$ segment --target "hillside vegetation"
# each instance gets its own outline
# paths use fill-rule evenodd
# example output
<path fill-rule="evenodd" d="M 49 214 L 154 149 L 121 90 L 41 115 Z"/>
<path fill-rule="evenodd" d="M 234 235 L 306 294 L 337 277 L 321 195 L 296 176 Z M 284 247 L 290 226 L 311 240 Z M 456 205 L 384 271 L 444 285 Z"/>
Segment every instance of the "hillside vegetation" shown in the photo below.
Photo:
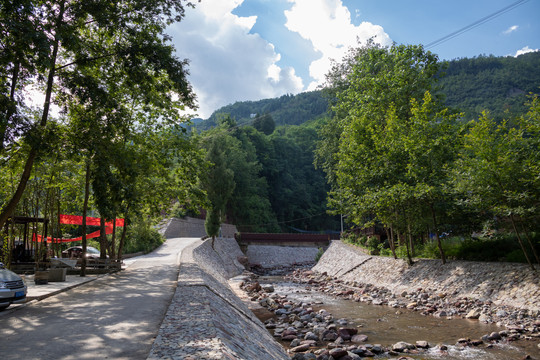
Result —
<path fill-rule="evenodd" d="M 323 90 L 259 101 L 239 102 L 219 109 L 208 120 L 197 126 L 203 132 L 196 132 L 212 166 L 209 173 L 216 181 L 206 183 L 203 190 L 214 198 L 206 209 L 218 219 L 225 217 L 243 231 L 339 231 L 339 216 L 344 213 L 349 227 L 366 228 L 376 226 L 383 230 L 373 239 L 351 234 L 347 240 L 363 245 L 375 252 L 408 258 L 411 263 L 414 256 L 472 259 L 518 261 L 538 262 L 538 190 L 538 128 L 539 100 L 530 94 L 540 92 L 540 53 L 525 54 L 517 58 L 485 56 L 440 63 L 436 57 L 419 46 L 396 46 L 386 49 L 373 45 L 357 49 L 328 75 L 329 85 Z"/>
<path fill-rule="evenodd" d="M 528 108 L 524 105 L 528 93 L 540 93 L 540 52 L 534 52 L 515 57 L 505 57 L 483 56 L 459 59 L 448 62 L 448 67 L 439 74 L 439 85 L 440 91 L 446 98 L 446 106 L 458 109 L 466 114 L 467 119 L 475 118 L 484 110 L 489 110 L 495 118 L 500 119 L 507 110 L 516 115 L 522 113 Z M 293 95 L 284 95 L 278 98 L 267 99 L 256 101 L 241 101 L 223 107 L 217 110 L 206 120 L 196 126 L 201 130 L 205 130 L 216 125 L 219 114 L 228 114 L 240 124 L 251 121 L 254 114 L 270 114 L 277 125 L 298 125 L 326 114 L 328 107 L 328 103 L 320 90 Z"/>

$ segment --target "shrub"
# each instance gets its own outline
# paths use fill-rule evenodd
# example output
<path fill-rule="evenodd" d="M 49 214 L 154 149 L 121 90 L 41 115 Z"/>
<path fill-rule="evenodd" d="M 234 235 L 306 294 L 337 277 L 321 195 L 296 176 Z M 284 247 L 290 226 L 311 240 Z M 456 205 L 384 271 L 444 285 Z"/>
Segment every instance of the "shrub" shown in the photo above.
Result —
<path fill-rule="evenodd" d="M 127 231 L 126 240 L 123 253 L 133 253 L 142 251 L 146 253 L 151 251 L 160 246 L 164 241 L 164 240 L 160 233 L 151 225 L 149 220 L 143 219 L 139 219 L 130 225 Z"/>
<path fill-rule="evenodd" d="M 320 248 L 319 246 L 318 251 L 315 258 L 315 262 L 318 262 L 324 253 L 324 250 L 321 246 Z"/>

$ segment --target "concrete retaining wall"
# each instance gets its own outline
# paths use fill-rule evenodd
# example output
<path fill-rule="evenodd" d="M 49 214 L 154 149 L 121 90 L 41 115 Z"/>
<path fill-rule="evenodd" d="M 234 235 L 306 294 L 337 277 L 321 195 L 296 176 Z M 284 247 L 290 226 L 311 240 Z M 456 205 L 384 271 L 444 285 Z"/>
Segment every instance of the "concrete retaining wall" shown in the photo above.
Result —
<path fill-rule="evenodd" d="M 289 359 L 286 352 L 273 338 L 263 325 L 229 287 L 226 279 L 241 273 L 242 267 L 235 258 L 242 255 L 235 239 L 219 239 L 215 243 L 215 250 L 211 248 L 210 240 L 196 242 L 182 252 L 180 269 L 177 289 L 154 344 L 148 359 L 247 359 Z"/>
<path fill-rule="evenodd" d="M 540 277 L 537 272 L 532 272 L 527 265 L 512 263 L 498 263 L 459 261 L 449 261 L 444 266 L 440 260 L 417 259 L 413 266 L 409 266 L 404 260 L 366 255 L 357 249 L 340 241 L 333 241 L 313 270 L 321 273 L 325 272 L 329 275 L 336 276 L 345 281 L 353 281 L 385 287 L 396 293 L 419 288 L 430 289 L 434 292 L 446 293 L 451 297 L 466 297 L 493 301 L 496 305 L 507 305 L 519 308 L 533 310 L 540 310 Z"/>
<path fill-rule="evenodd" d="M 202 237 L 206 236 L 206 231 L 204 225 L 205 220 L 189 217 L 183 218 L 185 219 L 173 218 L 169 219 L 166 224 L 162 227 L 163 234 L 165 238 L 194 237 Z M 221 229 L 223 237 L 232 238 L 237 231 L 236 227 L 234 225 L 226 224 L 222 224 Z"/>
<path fill-rule="evenodd" d="M 248 258 L 250 264 L 259 266 L 263 268 L 273 268 L 282 266 L 287 267 L 293 265 L 315 264 L 315 259 L 319 249 L 315 247 L 277 246 L 261 245 L 249 245 L 247 248 L 246 255 Z"/>

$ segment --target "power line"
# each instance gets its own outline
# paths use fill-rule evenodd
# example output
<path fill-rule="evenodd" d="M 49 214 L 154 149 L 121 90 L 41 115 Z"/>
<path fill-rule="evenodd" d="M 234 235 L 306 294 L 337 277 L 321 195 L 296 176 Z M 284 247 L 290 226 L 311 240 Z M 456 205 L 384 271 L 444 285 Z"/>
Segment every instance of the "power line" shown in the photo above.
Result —
<path fill-rule="evenodd" d="M 460 29 L 449 34 L 426 45 L 424 49 L 428 49 L 439 45 L 462 34 L 479 26 L 491 20 L 524 4 L 530 0 L 519 0 L 497 11 L 474 22 Z"/>

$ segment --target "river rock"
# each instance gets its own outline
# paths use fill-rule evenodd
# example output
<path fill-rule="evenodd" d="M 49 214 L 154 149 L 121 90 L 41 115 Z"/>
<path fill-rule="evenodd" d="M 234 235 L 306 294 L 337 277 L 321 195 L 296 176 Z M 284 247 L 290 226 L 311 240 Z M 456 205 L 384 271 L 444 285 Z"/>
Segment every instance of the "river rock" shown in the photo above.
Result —
<path fill-rule="evenodd" d="M 413 309 L 417 307 L 418 303 L 416 302 L 411 302 L 413 303 L 409 303 L 406 307 L 406 308 L 411 309 Z"/>
<path fill-rule="evenodd" d="M 392 346 L 392 350 L 398 352 L 403 352 L 408 349 L 415 349 L 415 346 L 413 345 L 402 341 L 397 343 Z"/>
<path fill-rule="evenodd" d="M 479 317 L 478 319 L 480 322 L 489 323 L 490 321 L 490 319 L 489 315 L 485 314 L 482 313 Z"/>
<path fill-rule="evenodd" d="M 341 348 L 334 348 L 329 351 L 329 355 L 336 359 L 337 359 L 343 356 L 347 355 L 347 351 L 345 349 Z"/>
<path fill-rule="evenodd" d="M 353 328 L 339 328 L 338 331 L 338 336 L 342 338 L 345 341 L 349 341 L 353 335 L 357 334 L 358 330 Z"/>
<path fill-rule="evenodd" d="M 448 315 L 448 313 L 446 311 L 442 310 L 440 311 L 435 313 L 434 316 L 441 317 L 441 318 L 443 317 L 447 317 Z"/>
<path fill-rule="evenodd" d="M 290 351 L 295 353 L 300 352 L 304 352 L 308 350 L 309 350 L 310 346 L 307 344 L 302 344 L 304 345 L 299 345 L 295 347 L 291 348 L 291 350 Z"/>
<path fill-rule="evenodd" d="M 262 290 L 263 290 L 267 293 L 273 293 L 275 291 L 273 286 L 270 284 L 266 284 L 261 286 Z"/>
<path fill-rule="evenodd" d="M 317 341 L 313 340 L 304 340 L 300 342 L 300 345 L 306 345 L 306 344 L 310 346 L 311 347 L 315 347 L 317 345 Z"/>
<path fill-rule="evenodd" d="M 309 331 L 305 334 L 304 339 L 307 340 L 311 340 L 318 341 L 319 339 L 319 337 L 313 332 Z"/>
<path fill-rule="evenodd" d="M 497 332 L 493 332 L 489 335 L 488 335 L 487 339 L 491 341 L 500 340 L 501 340 L 501 335 Z"/>
<path fill-rule="evenodd" d="M 286 309 L 282 308 L 277 310 L 276 309 L 275 314 L 279 316 L 282 315 L 287 315 L 289 313 Z"/>
<path fill-rule="evenodd" d="M 260 286 L 259 282 L 256 281 L 246 286 L 245 289 L 248 292 L 252 292 L 259 291 L 261 290 L 261 286 Z"/>
<path fill-rule="evenodd" d="M 281 338 L 282 340 L 291 341 L 297 338 L 297 333 L 295 330 L 289 329 L 285 329 L 281 334 Z"/>
<path fill-rule="evenodd" d="M 354 343 L 364 343 L 368 341 L 368 336 L 366 335 L 361 334 L 357 335 L 353 335 L 350 340 Z"/>
<path fill-rule="evenodd" d="M 268 329 L 274 329 L 276 328 L 276 324 L 273 322 L 269 322 L 265 324 L 265 327 Z"/>
<path fill-rule="evenodd" d="M 353 354 L 350 350 L 349 352 L 348 350 L 347 355 L 351 360 L 361 360 L 362 358 L 358 355 L 354 353 Z"/>
<path fill-rule="evenodd" d="M 300 342 L 301 340 L 297 338 L 293 340 L 292 340 L 289 346 L 292 348 L 296 347 L 302 344 Z"/>
<path fill-rule="evenodd" d="M 429 343 L 426 341 L 416 341 L 416 347 L 419 348 L 425 349 L 429 348 Z"/>
<path fill-rule="evenodd" d="M 479 346 L 483 344 L 483 341 L 481 340 L 472 340 L 471 343 L 471 345 L 475 346 Z"/>
<path fill-rule="evenodd" d="M 336 331 L 332 330 L 326 330 L 322 333 L 321 337 L 323 341 L 335 341 L 338 337 L 338 335 Z"/>
<path fill-rule="evenodd" d="M 245 269 L 249 269 L 249 260 L 247 256 L 237 256 L 237 260 Z"/>
<path fill-rule="evenodd" d="M 481 314 L 479 310 L 475 309 L 471 310 L 470 310 L 465 317 L 468 319 L 477 319 L 479 318 Z"/>

